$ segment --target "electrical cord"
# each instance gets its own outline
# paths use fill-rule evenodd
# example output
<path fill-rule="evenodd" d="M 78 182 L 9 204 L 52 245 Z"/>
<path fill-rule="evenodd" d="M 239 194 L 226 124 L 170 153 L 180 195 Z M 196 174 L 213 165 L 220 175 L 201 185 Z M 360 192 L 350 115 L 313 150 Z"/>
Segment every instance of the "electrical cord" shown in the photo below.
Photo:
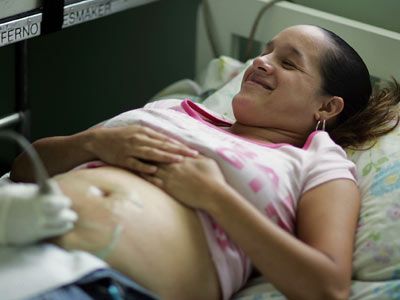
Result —
<path fill-rule="evenodd" d="M 208 0 L 202 0 L 202 6 L 204 18 L 204 22 L 206 31 L 207 38 L 211 47 L 212 53 L 215 58 L 220 56 L 221 54 L 219 50 L 218 44 L 215 37 L 215 30 L 213 27 L 210 6 Z M 249 59 L 250 57 L 253 46 L 255 34 L 260 20 L 266 11 L 271 8 L 274 4 L 284 0 L 272 0 L 264 5 L 259 12 L 256 18 L 253 23 L 250 34 L 248 38 L 245 53 L 245 61 Z M 285 0 L 289 2 L 294 2 L 289 0 Z"/>
<path fill-rule="evenodd" d="M 213 55 L 214 59 L 220 56 L 220 52 L 218 48 L 215 36 L 215 29 L 213 28 L 212 21 L 210 6 L 208 0 L 202 0 L 202 5 L 204 20 L 205 27 L 208 41 L 209 41 Z"/>
<path fill-rule="evenodd" d="M 30 143 L 21 135 L 9 130 L 0 131 L 0 139 L 3 139 L 15 141 L 28 155 L 30 159 L 34 169 L 34 174 L 36 182 L 39 187 L 39 194 L 50 194 L 54 192 L 53 188 L 49 182 L 49 177 L 47 172 L 42 162 L 37 153 Z"/>
<path fill-rule="evenodd" d="M 274 4 L 285 0 L 272 0 L 264 5 L 260 10 L 258 13 L 256 18 L 253 23 L 247 42 L 245 53 L 245 61 L 251 58 L 251 54 L 253 47 L 255 34 L 259 24 L 259 22 L 266 11 L 270 9 Z"/>

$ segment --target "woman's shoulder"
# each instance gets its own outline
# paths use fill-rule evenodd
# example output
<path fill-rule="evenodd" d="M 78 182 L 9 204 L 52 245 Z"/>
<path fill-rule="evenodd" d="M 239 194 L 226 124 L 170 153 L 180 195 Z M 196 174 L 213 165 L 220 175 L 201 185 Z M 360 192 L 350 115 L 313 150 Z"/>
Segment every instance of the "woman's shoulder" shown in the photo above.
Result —
<path fill-rule="evenodd" d="M 319 152 L 330 151 L 337 152 L 346 156 L 346 154 L 342 147 L 335 143 L 333 140 L 326 131 L 313 131 L 308 137 L 303 147 L 303 149 L 308 151 L 309 152 Z"/>
<path fill-rule="evenodd" d="M 304 192 L 317 185 L 333 179 L 348 179 L 356 181 L 357 177 L 357 173 L 355 165 L 352 161 L 348 159 L 346 153 L 341 146 L 337 145 L 330 137 L 328 133 L 323 131 L 315 131 L 310 136 L 308 140 L 307 153 L 309 153 L 306 160 L 306 169 L 305 167 L 306 181 Z"/>
<path fill-rule="evenodd" d="M 308 138 L 306 143 L 303 148 L 308 154 L 308 160 L 311 165 L 316 165 L 326 163 L 330 165 L 334 168 L 337 166 L 344 165 L 350 169 L 354 169 L 354 163 L 348 158 L 346 153 L 344 149 L 339 145 L 334 142 L 327 132 L 323 131 L 313 131 Z"/>

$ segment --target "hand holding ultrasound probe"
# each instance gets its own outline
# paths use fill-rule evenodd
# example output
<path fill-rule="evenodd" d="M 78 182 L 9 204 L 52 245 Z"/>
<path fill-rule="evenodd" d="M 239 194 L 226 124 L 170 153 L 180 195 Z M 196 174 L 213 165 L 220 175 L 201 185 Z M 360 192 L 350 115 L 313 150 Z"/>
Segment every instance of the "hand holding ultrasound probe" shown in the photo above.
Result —
<path fill-rule="evenodd" d="M 70 208 L 71 204 L 71 200 L 61 192 L 58 186 L 53 180 L 48 178 L 48 175 L 39 157 L 30 144 L 21 136 L 15 133 L 8 131 L 2 131 L 0 134 L 0 139 L 8 139 L 15 140 L 28 154 L 32 162 L 35 172 L 36 184 L 29 184 L 15 183 L 0 186 L 0 245 L 23 245 L 36 242 L 42 239 L 62 234 L 72 229 L 77 218 L 77 214 Z"/>

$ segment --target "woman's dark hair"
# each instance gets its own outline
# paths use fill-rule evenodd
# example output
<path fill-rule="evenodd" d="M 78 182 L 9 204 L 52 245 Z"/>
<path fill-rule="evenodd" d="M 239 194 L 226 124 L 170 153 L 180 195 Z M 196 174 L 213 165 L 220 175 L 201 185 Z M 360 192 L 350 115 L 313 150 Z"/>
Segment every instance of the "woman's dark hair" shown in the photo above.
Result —
<path fill-rule="evenodd" d="M 322 93 L 329 95 L 342 97 L 344 101 L 344 109 L 338 117 L 334 125 L 330 128 L 329 133 L 333 140 L 338 144 L 344 147 L 358 148 L 369 141 L 375 141 L 376 138 L 389 132 L 395 128 L 399 122 L 399 113 L 396 104 L 400 103 L 400 89 L 399 85 L 395 79 L 384 88 L 380 88 L 375 86 L 373 91 L 369 72 L 364 62 L 355 50 L 346 42 L 336 34 L 326 29 L 319 27 L 329 39 L 333 46 L 328 49 L 321 59 Z"/>

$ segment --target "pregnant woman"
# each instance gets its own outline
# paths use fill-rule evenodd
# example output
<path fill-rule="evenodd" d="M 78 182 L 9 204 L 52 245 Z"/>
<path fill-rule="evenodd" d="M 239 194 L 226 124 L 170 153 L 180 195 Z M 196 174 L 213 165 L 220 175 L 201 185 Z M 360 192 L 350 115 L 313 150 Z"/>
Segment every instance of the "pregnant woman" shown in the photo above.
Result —
<path fill-rule="evenodd" d="M 46 138 L 33 144 L 64 193 L 73 201 L 73 209 L 80 215 L 74 230 L 53 241 L 68 249 L 83 249 L 102 257 L 113 267 L 165 299 L 228 299 L 243 286 L 254 268 L 290 299 L 348 299 L 350 288 L 353 245 L 360 204 L 359 193 L 355 182 L 354 167 L 340 146 L 356 146 L 393 128 L 389 125 L 395 115 L 389 112 L 399 100 L 399 89 L 385 90 L 373 96 L 367 68 L 359 56 L 347 43 L 330 31 L 314 26 L 301 25 L 287 28 L 268 42 L 264 52 L 254 60 L 244 75 L 239 93 L 233 98 L 232 105 L 236 121 L 230 122 L 188 100 L 179 103 L 161 102 L 121 114 L 100 126 L 71 136 Z M 32 177 L 25 154 L 15 160 L 11 176 L 15 181 L 31 181 Z"/>

